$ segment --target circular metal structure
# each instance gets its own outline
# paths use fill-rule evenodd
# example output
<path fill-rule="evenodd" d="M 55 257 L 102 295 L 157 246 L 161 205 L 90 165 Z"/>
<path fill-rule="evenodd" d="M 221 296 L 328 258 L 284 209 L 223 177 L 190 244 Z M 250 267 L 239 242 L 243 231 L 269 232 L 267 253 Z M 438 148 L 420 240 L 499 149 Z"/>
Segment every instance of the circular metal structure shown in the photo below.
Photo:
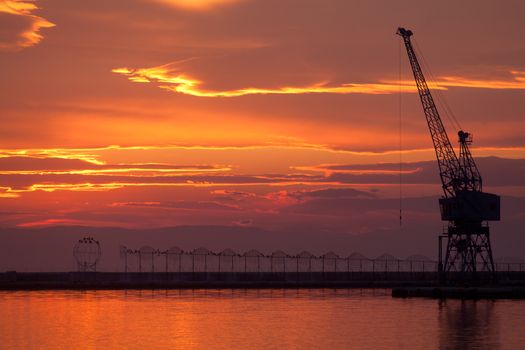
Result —
<path fill-rule="evenodd" d="M 77 242 L 74 247 L 73 255 L 77 263 L 78 269 L 80 271 L 96 271 L 96 266 L 100 259 L 102 254 L 100 243 L 92 237 L 84 237 Z"/>

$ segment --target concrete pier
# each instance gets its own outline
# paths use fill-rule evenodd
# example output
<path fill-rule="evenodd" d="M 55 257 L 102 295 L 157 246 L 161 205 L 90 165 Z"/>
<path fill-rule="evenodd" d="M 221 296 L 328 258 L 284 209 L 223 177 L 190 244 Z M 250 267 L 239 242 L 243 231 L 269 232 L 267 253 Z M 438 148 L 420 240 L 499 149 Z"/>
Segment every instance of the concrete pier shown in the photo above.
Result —
<path fill-rule="evenodd" d="M 163 272 L 149 273 L 97 272 L 28 273 L 12 272 L 0 273 L 0 290 L 42 290 L 65 289 L 155 289 L 200 288 L 375 288 L 393 288 L 393 295 L 403 297 L 440 295 L 445 296 L 455 293 L 438 287 L 437 278 L 437 273 L 433 272 L 324 272 L 285 272 L 264 273 L 198 272 L 167 273 Z M 525 273 L 519 273 L 500 277 L 500 283 L 510 287 L 525 286 Z M 479 295 L 484 295 L 482 290 Z"/>
<path fill-rule="evenodd" d="M 432 272 L 420 272 L 414 273 L 374 272 L 313 272 L 309 273 L 299 272 L 249 273 L 214 272 L 150 273 L 90 272 L 38 273 L 27 273 L 8 272 L 0 274 L 0 290 L 33 290 L 56 289 L 165 289 L 188 288 L 354 288 L 390 288 L 395 286 L 422 285 L 431 286 L 435 284 L 436 274 Z"/>

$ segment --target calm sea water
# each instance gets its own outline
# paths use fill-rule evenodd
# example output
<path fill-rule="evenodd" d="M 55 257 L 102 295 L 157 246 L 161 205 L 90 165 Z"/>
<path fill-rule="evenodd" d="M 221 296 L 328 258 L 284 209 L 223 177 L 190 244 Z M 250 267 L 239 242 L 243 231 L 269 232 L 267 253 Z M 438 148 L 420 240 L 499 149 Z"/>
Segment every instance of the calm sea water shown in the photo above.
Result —
<path fill-rule="evenodd" d="M 196 291 L 100 291 L 88 292 L 66 291 L 26 292 L 0 292 L 0 349 L 6 349 L 199 349 L 472 349 L 525 349 L 525 301 L 441 301 L 426 299 L 392 299 L 389 290 L 200 290 Z"/>

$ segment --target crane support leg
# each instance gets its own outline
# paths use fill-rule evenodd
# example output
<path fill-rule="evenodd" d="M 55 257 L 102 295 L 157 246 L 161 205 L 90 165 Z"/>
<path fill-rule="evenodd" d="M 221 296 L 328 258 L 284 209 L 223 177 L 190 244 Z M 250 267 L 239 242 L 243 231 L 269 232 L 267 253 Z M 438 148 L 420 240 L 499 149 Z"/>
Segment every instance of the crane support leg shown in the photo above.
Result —
<path fill-rule="evenodd" d="M 451 282 L 458 279 L 462 281 L 478 282 L 493 281 L 495 277 L 495 269 L 490 241 L 489 227 L 480 225 L 468 226 L 459 226 L 453 225 L 448 228 L 447 236 L 447 244 L 444 263 L 442 264 L 444 280 Z"/>

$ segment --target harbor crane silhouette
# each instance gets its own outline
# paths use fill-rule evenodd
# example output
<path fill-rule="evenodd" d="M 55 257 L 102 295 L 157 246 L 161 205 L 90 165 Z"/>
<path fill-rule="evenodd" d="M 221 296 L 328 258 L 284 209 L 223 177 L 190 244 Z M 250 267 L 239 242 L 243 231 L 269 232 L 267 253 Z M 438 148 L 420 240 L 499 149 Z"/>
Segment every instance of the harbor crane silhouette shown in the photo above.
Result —
<path fill-rule="evenodd" d="M 500 221 L 500 196 L 482 191 L 482 178 L 469 149 L 472 142 L 471 134 L 462 130 L 458 131 L 460 149 L 458 158 L 452 146 L 426 81 L 411 41 L 413 31 L 403 28 L 398 28 L 397 33 L 403 39 L 436 154 L 444 196 L 439 201 L 442 221 L 448 221 L 448 227 L 445 234 L 439 236 L 439 271 L 445 280 L 450 277 L 452 272 L 461 272 L 460 276 L 464 279 L 479 279 L 480 273 L 493 279 L 495 275 L 495 269 L 490 239 L 490 230 L 487 221 Z M 443 262 L 442 243 L 443 238 L 447 240 L 445 257 Z"/>

